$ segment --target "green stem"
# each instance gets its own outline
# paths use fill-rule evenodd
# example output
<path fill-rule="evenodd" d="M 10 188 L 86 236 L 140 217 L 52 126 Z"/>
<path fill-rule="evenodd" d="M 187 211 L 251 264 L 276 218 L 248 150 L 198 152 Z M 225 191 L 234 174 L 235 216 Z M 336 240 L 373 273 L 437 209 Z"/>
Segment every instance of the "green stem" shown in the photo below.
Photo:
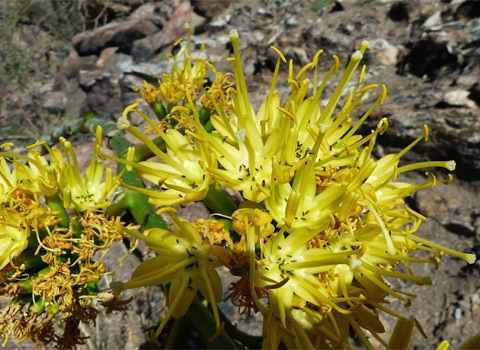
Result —
<path fill-rule="evenodd" d="M 154 112 L 158 120 L 161 121 L 164 119 L 167 114 L 167 111 L 161 101 L 157 100 L 149 105 Z"/>
<path fill-rule="evenodd" d="M 213 213 L 217 213 L 229 216 L 231 216 L 236 209 L 237 211 L 237 206 L 230 197 L 221 187 L 221 186 L 215 183 L 215 184 L 210 185 L 209 190 L 206 196 L 203 200 L 205 204 Z"/>
<path fill-rule="evenodd" d="M 130 212 L 135 222 L 141 225 L 143 230 L 156 227 L 168 229 L 168 224 L 164 221 L 162 217 L 155 214 L 155 207 L 148 202 L 148 196 L 129 190 L 125 190 L 120 193 L 110 205 L 107 210 L 107 216 L 119 216 L 126 211 Z"/>
<path fill-rule="evenodd" d="M 154 156 L 154 154 L 146 145 L 142 144 L 142 145 L 138 146 L 135 148 L 134 161 L 137 162 L 146 160 Z M 166 151 L 166 145 L 164 140 L 163 140 L 160 136 L 151 141 L 155 144 L 156 148 L 157 147 L 162 151 Z"/>
<path fill-rule="evenodd" d="M 193 300 L 191 305 L 185 316 L 198 333 L 208 349 L 238 349 L 237 345 L 225 331 L 221 332 L 215 340 L 211 342 L 208 339 L 216 333 L 216 325 L 214 317 L 198 298 L 197 295 Z"/>
<path fill-rule="evenodd" d="M 236 340 L 249 349 L 262 349 L 263 336 L 253 336 L 244 332 L 240 330 L 235 326 L 231 324 L 230 320 L 223 313 L 220 308 L 219 311 L 221 321 L 225 322 L 225 326 L 224 330 L 231 338 Z"/>
<path fill-rule="evenodd" d="M 191 333 L 191 326 L 189 321 L 186 317 L 182 317 L 182 318 L 174 320 L 172 327 L 169 334 L 167 342 L 165 345 L 165 349 L 185 349 L 189 334 Z"/>
<path fill-rule="evenodd" d="M 65 228 L 69 226 L 69 218 L 65 208 L 61 199 L 58 195 L 52 195 L 54 196 L 50 196 L 46 197 L 46 203 L 49 208 L 55 211 L 58 211 L 57 217 L 61 218 L 60 225 L 60 226 Z"/>

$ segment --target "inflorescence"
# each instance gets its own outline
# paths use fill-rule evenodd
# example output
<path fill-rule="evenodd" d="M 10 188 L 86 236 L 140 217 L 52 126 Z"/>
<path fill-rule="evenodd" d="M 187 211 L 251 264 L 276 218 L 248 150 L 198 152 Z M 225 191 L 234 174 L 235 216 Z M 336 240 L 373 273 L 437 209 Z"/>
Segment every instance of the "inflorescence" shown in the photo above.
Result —
<path fill-rule="evenodd" d="M 5 151 L 0 152 L 0 194 L 2 198 L 0 274 L 1 294 L 15 299 L 2 313 L 0 328 L 3 339 L 13 336 L 70 346 L 65 336 L 55 336 L 51 326 L 56 315 L 62 313 L 66 331 L 82 322 L 93 322 L 97 312 L 90 302 L 99 290 L 96 283 L 106 272 L 101 260 L 92 258 L 97 251 L 106 252 L 110 244 L 126 235 L 145 242 L 157 256 L 138 265 L 128 282 L 113 281 L 110 286 L 115 296 L 127 289 L 164 284 L 168 290 L 168 312 L 152 336 L 155 342 L 171 318 L 184 317 L 200 290 L 201 297 L 210 304 L 217 332 L 209 339 L 213 342 L 226 328 L 217 307 L 224 289 L 216 267 L 225 266 L 237 279 L 228 289 L 228 299 L 244 314 L 260 313 L 263 317 L 263 348 L 351 348 L 349 335 L 353 331 L 366 348 L 372 348 L 369 334 L 388 349 L 403 343 L 397 339 L 385 340 L 379 335 L 385 331 L 380 316 L 383 311 L 399 319 L 399 326 L 421 327 L 417 321 L 409 321 L 388 307 L 388 298 L 396 298 L 410 307 L 412 295 L 392 288 L 388 279 L 398 279 L 429 286 L 432 279 L 412 273 L 411 264 L 429 264 L 436 270 L 445 252 L 474 264 L 475 255 L 459 252 L 422 238 L 420 227 L 425 217 L 408 206 L 404 199 L 419 189 L 450 183 L 454 177 L 437 178 L 431 168 L 455 169 L 455 161 L 431 161 L 402 165 L 402 157 L 420 142 L 429 140 L 429 129 L 425 125 L 418 138 L 400 152 L 375 159 L 372 154 L 378 137 L 388 131 L 388 119 L 381 119 L 368 136 L 359 134 L 360 127 L 387 95 L 386 85 L 363 85 L 366 66 L 359 66 L 369 43 L 363 41 L 342 72 L 337 55 L 324 77 L 320 77 L 318 64 L 323 51 L 319 50 L 308 64 L 295 73 L 292 59 L 288 63 L 289 94 L 283 102 L 276 88 L 282 64 L 288 64 L 281 51 L 272 46 L 278 57 L 267 97 L 256 112 L 250 101 L 240 56 L 238 32 L 230 32 L 234 55 L 230 59 L 234 74 L 219 73 L 206 57 L 192 55 L 190 39 L 173 58 L 173 71 L 159 79 L 158 87 L 145 83 L 139 91 L 155 116 L 144 113 L 137 102 L 127 107 L 116 125 L 137 138 L 149 157 L 136 157 L 135 149 L 129 148 L 124 157 L 105 154 L 101 148 L 101 129 L 97 133 L 97 142 L 90 166 L 81 177 L 73 148 L 67 140 L 61 140 L 66 162 L 59 149 L 47 147 L 49 161 L 32 145 L 26 157 Z M 117 187 L 121 190 L 148 196 L 150 203 L 158 207 L 157 216 L 168 213 L 174 227 L 125 227 L 118 217 L 107 217 L 104 211 Z M 192 222 L 180 218 L 172 205 L 187 204 L 202 200 L 213 213 L 209 219 L 200 218 Z M 417 185 L 399 180 L 400 174 L 427 168 L 425 181 Z M 102 159 L 115 160 L 124 170 L 114 177 L 109 168 L 104 175 Z M 362 115 L 353 119 L 355 109 L 368 97 L 377 96 Z M 128 119 L 134 112 L 147 122 L 144 131 L 133 125 Z M 145 180 L 141 186 L 123 178 L 132 171 Z M 236 205 L 223 189 L 238 192 L 243 200 Z M 326 88 L 336 75 L 338 82 L 327 98 Z M 420 257 L 411 254 L 417 250 L 428 252 Z M 216 78 L 209 84 L 208 73 Z M 79 334 L 75 343 L 83 342 Z"/>

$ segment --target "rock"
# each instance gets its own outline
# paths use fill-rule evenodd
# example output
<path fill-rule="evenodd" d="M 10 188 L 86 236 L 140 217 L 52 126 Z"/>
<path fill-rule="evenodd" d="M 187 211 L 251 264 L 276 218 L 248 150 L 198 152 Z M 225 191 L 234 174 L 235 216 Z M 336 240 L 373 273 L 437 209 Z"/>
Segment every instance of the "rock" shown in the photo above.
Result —
<path fill-rule="evenodd" d="M 68 97 L 68 102 L 64 112 L 65 116 L 73 118 L 81 118 L 83 111 L 84 102 L 87 96 L 85 92 L 81 88 L 77 88 L 73 90 L 68 90 L 67 99 Z"/>
<path fill-rule="evenodd" d="M 398 64 L 398 73 L 403 75 L 409 73 L 421 77 L 425 76 L 432 80 L 455 70 L 458 65 L 458 58 L 448 50 L 446 43 L 440 41 L 435 37 L 431 35 L 427 35 L 427 36 L 411 44 L 411 47 L 408 53 Z"/>
<path fill-rule="evenodd" d="M 480 2 L 476 0 L 467 0 L 460 4 L 455 13 L 455 18 L 459 20 L 466 21 L 467 21 L 473 18 L 477 18 L 480 17 Z"/>
<path fill-rule="evenodd" d="M 474 102 L 478 105 L 476 106 L 480 106 L 480 83 L 476 82 L 474 85 L 473 84 L 469 90 L 469 93 L 468 98 L 471 100 L 476 101 Z"/>
<path fill-rule="evenodd" d="M 226 27 L 227 23 L 226 19 L 222 18 L 216 20 L 211 22 L 209 27 L 211 32 L 214 33 L 224 31 Z"/>
<path fill-rule="evenodd" d="M 64 85 L 67 80 L 75 79 L 79 77 L 79 72 L 82 70 L 88 70 L 94 68 L 97 60 L 97 56 L 91 55 L 92 56 L 79 57 L 70 62 L 59 69 L 55 77 L 54 89 L 60 89 Z"/>
<path fill-rule="evenodd" d="M 97 79 L 97 72 L 89 70 L 81 70 L 79 73 L 79 84 L 83 89 L 88 90 L 94 85 Z"/>
<path fill-rule="evenodd" d="M 66 94 L 62 91 L 54 91 L 49 94 L 48 94 L 43 106 L 46 109 L 51 113 L 58 113 L 64 111 L 68 101 Z"/>
<path fill-rule="evenodd" d="M 475 227 L 469 223 L 453 221 L 444 226 L 448 229 L 448 230 L 455 233 L 455 234 L 473 238 L 476 234 L 475 231 Z"/>
<path fill-rule="evenodd" d="M 195 12 L 203 17 L 208 18 L 206 19 L 211 20 L 219 15 L 224 12 L 227 11 L 233 2 L 233 0 L 212 1 L 208 0 L 192 0 L 192 5 Z"/>
<path fill-rule="evenodd" d="M 89 110 L 94 113 L 98 113 L 100 107 L 104 106 L 109 100 L 111 96 L 109 84 L 104 80 L 102 81 L 98 81 L 92 88 L 89 92 L 86 100 L 88 109 Z"/>
<path fill-rule="evenodd" d="M 466 90 L 452 90 L 454 91 L 450 91 L 444 95 L 444 97 L 443 101 L 447 104 L 451 106 L 461 106 L 471 108 L 478 108 L 476 103 L 472 100 L 469 98 L 470 94 L 470 92 Z"/>
<path fill-rule="evenodd" d="M 147 79 L 156 81 L 160 77 L 161 77 L 163 73 L 167 73 L 171 71 L 171 68 L 173 64 L 173 61 L 163 61 L 159 63 L 142 63 L 136 64 L 131 66 L 130 72 L 134 73 Z"/>
<path fill-rule="evenodd" d="M 441 15 L 441 11 L 437 11 L 426 20 L 422 25 L 423 28 L 427 30 L 433 30 L 441 28 L 442 22 Z"/>
<path fill-rule="evenodd" d="M 125 72 L 131 71 L 131 67 L 133 60 L 132 56 L 122 53 L 117 53 L 115 48 L 108 48 L 103 50 L 96 64 L 97 69 L 110 72 L 110 74 L 114 79 L 110 81 L 115 84 L 121 77 Z"/>
<path fill-rule="evenodd" d="M 134 88 L 139 88 L 142 84 L 145 79 L 143 79 L 137 75 L 135 74 L 126 74 L 120 82 L 120 86 L 123 92 L 124 91 L 133 91 Z"/>
<path fill-rule="evenodd" d="M 80 33 L 74 36 L 71 41 L 78 53 L 82 56 L 94 54 L 99 54 L 101 50 L 107 47 L 117 46 L 121 52 L 129 54 L 131 51 L 134 41 L 157 32 L 159 28 L 149 20 L 143 19 L 136 19 L 123 22 L 113 22 L 101 27 L 88 31 Z"/>
<path fill-rule="evenodd" d="M 175 36 L 169 34 L 162 30 L 155 34 L 139 40 L 136 40 L 133 44 L 132 52 L 132 56 L 136 59 L 145 61 L 150 59 L 154 57 L 158 53 L 170 45 L 174 42 L 173 37 Z M 180 37 L 184 36 L 186 32 L 182 30 Z"/>
<path fill-rule="evenodd" d="M 409 19 L 409 11 L 410 11 L 408 2 L 402 1 L 398 1 L 393 4 L 387 14 L 388 17 L 392 20 L 396 22 L 408 21 Z"/>
<path fill-rule="evenodd" d="M 154 34 L 134 42 L 131 54 L 135 59 L 142 60 L 147 60 L 152 58 L 156 54 L 179 39 L 184 37 L 186 33 L 185 24 L 189 24 L 192 30 L 204 23 L 205 19 L 195 13 L 189 1 L 183 0 L 175 0 L 172 12 L 168 15 L 166 23 L 162 30 Z"/>
<path fill-rule="evenodd" d="M 298 26 L 300 22 L 296 16 L 292 16 L 287 19 L 286 24 L 287 27 L 293 27 Z"/>
<path fill-rule="evenodd" d="M 147 19 L 156 25 L 161 30 L 165 23 L 164 21 L 170 17 L 165 16 L 165 12 L 170 12 L 171 4 L 165 3 L 149 2 L 142 5 L 130 14 L 128 18 L 131 20 Z M 164 9 L 168 6 L 168 10 Z"/>
<path fill-rule="evenodd" d="M 373 55 L 381 62 L 385 65 L 397 65 L 397 57 L 399 53 L 399 49 L 393 45 L 389 43 L 386 39 L 382 38 L 378 38 L 373 40 L 369 41 L 370 45 L 369 46 L 369 53 Z"/>
<path fill-rule="evenodd" d="M 480 179 L 480 155 L 478 151 L 478 145 L 480 141 L 480 109 L 456 108 L 447 108 L 428 112 L 423 110 L 415 111 L 405 111 L 397 110 L 389 119 L 391 127 L 388 131 L 389 137 L 383 140 L 379 139 L 381 144 L 387 148 L 387 154 L 394 150 L 396 145 L 406 145 L 420 134 L 424 124 L 430 125 L 430 136 L 429 141 L 418 144 L 407 158 L 412 156 L 411 160 L 422 161 L 426 159 L 439 160 L 454 159 L 457 163 L 455 175 L 464 179 Z"/>
<path fill-rule="evenodd" d="M 107 23 L 120 18 L 125 18 L 132 10 L 134 8 L 139 6 L 141 0 L 107 0 L 109 1 L 101 0 L 92 0 L 84 3 L 84 11 L 88 13 L 89 16 L 97 21 L 97 23 Z"/>
<path fill-rule="evenodd" d="M 478 235 L 475 224 L 476 207 L 473 199 L 478 195 L 479 186 L 466 186 L 456 180 L 447 186 L 442 185 L 423 189 L 419 191 L 413 196 L 414 200 L 413 207 L 427 217 L 437 222 L 450 232 L 458 236 L 462 236 L 468 238 L 474 238 Z"/>

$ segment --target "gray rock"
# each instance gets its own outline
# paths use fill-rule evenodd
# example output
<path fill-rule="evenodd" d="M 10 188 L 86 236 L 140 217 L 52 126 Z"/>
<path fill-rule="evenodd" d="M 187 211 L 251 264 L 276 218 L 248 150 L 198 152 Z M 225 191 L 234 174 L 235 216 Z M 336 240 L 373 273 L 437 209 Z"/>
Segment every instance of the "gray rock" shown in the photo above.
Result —
<path fill-rule="evenodd" d="M 225 18 L 221 18 L 211 22 L 209 27 L 211 32 L 214 33 L 224 31 L 226 28 L 227 22 Z"/>
<path fill-rule="evenodd" d="M 78 79 L 81 70 L 87 71 L 86 70 L 94 69 L 98 57 L 94 55 L 90 55 L 92 56 L 80 57 L 75 59 L 69 63 L 59 69 L 55 77 L 54 89 L 58 89 L 62 88 L 67 80 L 73 80 Z"/>
<path fill-rule="evenodd" d="M 172 44 L 180 38 L 184 37 L 186 32 L 185 28 L 185 24 L 189 24 L 193 31 L 205 22 L 204 18 L 195 13 L 189 1 L 183 0 L 177 0 L 173 2 L 175 6 L 167 7 L 166 10 L 168 19 L 160 32 L 149 35 L 142 39 L 138 38 L 132 45 L 132 49 L 131 53 L 134 58 L 138 60 L 143 61 L 151 59 L 163 49 Z"/>
<path fill-rule="evenodd" d="M 378 38 L 369 41 L 370 45 L 369 46 L 369 53 L 375 56 L 379 61 L 385 65 L 397 65 L 397 58 L 399 53 L 399 49 L 395 46 L 390 43 L 384 38 Z"/>
<path fill-rule="evenodd" d="M 54 91 L 49 94 L 47 98 L 43 104 L 43 107 L 52 113 L 56 113 L 64 111 L 68 101 L 66 94 L 62 91 Z"/>
<path fill-rule="evenodd" d="M 157 26 L 150 21 L 145 19 L 136 19 L 123 22 L 113 22 L 93 30 L 80 33 L 74 36 L 71 41 L 78 53 L 82 56 L 94 54 L 99 54 L 101 50 L 107 47 L 118 47 L 121 52 L 129 53 L 131 52 L 134 41 L 156 32 L 159 30 Z"/>

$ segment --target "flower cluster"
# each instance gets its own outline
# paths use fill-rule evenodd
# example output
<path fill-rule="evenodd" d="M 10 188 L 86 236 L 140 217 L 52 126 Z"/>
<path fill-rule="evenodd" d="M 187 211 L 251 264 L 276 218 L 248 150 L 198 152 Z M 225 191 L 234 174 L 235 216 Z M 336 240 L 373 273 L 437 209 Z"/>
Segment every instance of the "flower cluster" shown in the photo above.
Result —
<path fill-rule="evenodd" d="M 136 170 L 151 186 L 147 188 L 124 184 L 126 188 L 149 196 L 150 202 L 160 207 L 202 200 L 213 212 L 229 218 L 223 221 L 212 219 L 192 224 L 172 215 L 177 232 L 153 229 L 142 234 L 130 231 L 131 235 L 144 241 L 157 253 L 157 257 L 140 265 L 127 283 L 115 282 L 112 287 L 116 293 L 128 289 L 171 281 L 168 313 L 157 331 L 157 337 L 170 317 L 180 317 L 185 314 L 197 289 L 211 305 L 220 331 L 216 305 L 221 289 L 215 267 L 222 265 L 241 278 L 230 287 L 229 299 L 244 312 L 259 312 L 264 316 L 263 348 L 349 348 L 349 334 L 352 329 L 367 348 L 373 347 L 367 334 L 372 334 L 384 347 L 389 345 L 379 336 L 384 330 L 379 314 L 384 312 L 398 318 L 402 316 L 386 307 L 388 295 L 410 305 L 413 296 L 391 288 L 386 279 L 395 278 L 430 286 L 430 277 L 415 275 L 409 265 L 415 263 L 431 264 L 436 269 L 443 254 L 448 253 L 473 264 L 476 255 L 461 253 L 422 238 L 418 231 L 424 217 L 405 204 L 405 198 L 422 188 L 451 183 L 452 175 L 440 180 L 430 171 L 422 184 L 412 184 L 398 180 L 400 174 L 419 169 L 439 167 L 454 171 L 455 161 L 430 161 L 400 166 L 401 158 L 415 145 L 429 137 L 428 126 L 424 127 L 422 134 L 402 151 L 376 159 L 372 155 L 377 138 L 388 130 L 388 120 L 382 119 L 367 137 L 356 133 L 378 104 L 383 104 L 387 95 L 386 87 L 375 84 L 362 86 L 366 66 L 361 67 L 357 80 L 353 80 L 368 44 L 364 41 L 354 54 L 341 75 L 339 58 L 333 55 L 333 64 L 320 83 L 317 65 L 322 49 L 296 75 L 290 60 L 287 81 L 292 90 L 284 102 L 275 90 L 281 64 L 287 60 L 277 48 L 271 47 L 278 55 L 269 93 L 256 113 L 250 101 L 240 58 L 238 33 L 234 30 L 230 34 L 233 48 L 234 85 L 222 74 L 211 68 L 217 79 L 209 86 L 202 84 L 209 62 L 198 58 L 192 66 L 189 43 L 181 72 L 177 68 L 160 84 L 159 93 L 169 105 L 158 123 L 139 109 L 137 103 L 126 108 L 117 125 L 137 138 L 161 161 L 148 160 L 136 162 L 109 157 Z M 354 121 L 353 112 L 366 96 L 378 95 L 364 114 Z M 149 125 L 144 133 L 128 121 L 129 113 L 138 113 Z M 243 199 L 238 208 L 226 198 L 220 186 L 239 192 Z M 325 90 L 335 74 L 339 81 L 327 99 Z M 421 249 L 431 253 L 429 258 L 412 257 L 411 252 Z M 179 128 L 165 120 L 184 120 L 190 126 Z M 163 143 L 153 142 L 146 134 L 154 132 Z M 151 106 L 154 100 L 144 90 L 142 94 Z M 406 273 L 394 270 L 400 264 L 406 268 Z M 306 77 L 311 70 L 314 78 Z"/>
<path fill-rule="evenodd" d="M 57 148 L 51 148 L 41 142 L 28 147 L 28 155 L 17 154 L 9 150 L 11 144 L 2 145 L 0 155 L 0 195 L 1 199 L 0 216 L 0 298 L 11 298 L 11 303 L 0 312 L 0 340 L 4 345 L 9 338 L 14 337 L 19 341 L 27 338 L 45 343 L 53 343 L 59 348 L 71 348 L 84 343 L 84 338 L 78 329 L 80 322 L 89 323 L 94 322 L 98 312 L 91 300 L 108 303 L 114 296 L 108 293 L 101 293 L 97 282 L 108 273 L 101 259 L 114 241 L 122 240 L 124 235 L 119 217 L 106 218 L 103 208 L 108 205 L 107 199 L 118 185 L 109 168 L 104 174 L 103 163 L 97 160 L 94 153 L 90 164 L 82 175 L 80 171 L 74 149 L 68 140 L 60 139 L 64 154 Z M 55 333 L 54 324 L 58 320 L 64 324 L 64 334 Z M 50 157 L 44 156 L 38 146 L 44 146 Z M 97 132 L 97 144 L 101 143 L 101 128 Z"/>
<path fill-rule="evenodd" d="M 115 155 L 102 151 L 102 129 L 98 127 L 90 165 L 82 173 L 72 144 L 61 137 L 61 150 L 37 141 L 24 155 L 11 152 L 11 144 L 0 145 L 0 297 L 11 297 L 12 303 L 0 312 L 0 338 L 4 343 L 12 337 L 56 344 L 57 348 L 72 348 L 84 342 L 78 324 L 95 322 L 98 302 L 110 310 L 122 310 L 128 301 L 117 299 L 127 289 L 162 284 L 167 292 L 168 309 L 159 326 L 150 333 L 155 344 L 170 329 L 166 347 L 179 348 L 193 327 L 204 341 L 217 348 L 350 348 L 351 333 L 368 348 L 373 348 L 370 335 L 386 348 L 406 348 L 414 326 L 423 332 L 417 320 L 409 320 L 388 307 L 388 299 L 395 298 L 409 306 L 414 295 L 393 289 L 387 280 L 397 279 L 430 286 L 431 277 L 414 275 L 411 264 L 430 264 L 435 270 L 445 252 L 474 264 L 475 254 L 462 253 L 423 238 L 419 227 L 426 218 L 408 206 L 405 199 L 417 190 L 452 182 L 452 174 L 439 180 L 430 169 L 420 185 L 401 181 L 402 173 L 433 168 L 455 169 L 455 161 L 429 161 L 404 165 L 402 157 L 420 142 L 429 140 L 429 129 L 425 125 L 418 138 L 400 152 L 376 159 L 373 155 L 376 142 L 388 129 L 388 120 L 383 118 L 367 136 L 358 132 L 375 108 L 386 100 L 387 88 L 377 84 L 363 85 L 366 67 L 358 68 L 369 43 L 363 42 L 342 71 L 339 58 L 334 55 L 331 67 L 321 79 L 319 69 L 320 49 L 309 63 L 295 74 L 293 61 L 289 60 L 287 82 L 290 92 L 283 101 L 276 89 L 282 65 L 288 62 L 280 50 L 271 46 L 278 56 L 269 92 L 257 111 L 251 104 L 240 56 L 238 32 L 231 31 L 233 73 L 220 73 L 202 54 L 193 57 L 189 26 L 186 47 L 179 41 L 171 73 L 160 77 L 158 87 L 146 83 L 138 90 L 156 118 L 143 111 L 139 101 L 126 107 L 117 124 Z M 132 236 L 132 250 L 139 240 L 144 241 L 157 256 L 141 263 L 133 272 L 130 280 L 110 282 L 111 292 L 101 293 L 97 281 L 109 273 L 101 260 L 113 242 L 123 239 L 125 234 Z M 217 307 L 224 291 L 218 268 L 224 268 L 237 279 L 229 286 L 226 298 L 244 314 L 260 313 L 263 318 L 263 339 L 248 336 L 235 328 Z M 212 216 L 188 222 L 171 206 L 203 201 Z M 382 312 L 399 319 L 391 340 L 383 340 Z M 145 120 L 144 129 L 134 126 L 128 119 L 134 112 Z M 119 164 L 116 176 L 102 162 L 107 158 Z M 141 143 L 132 148 L 122 133 L 131 133 Z M 60 335 L 53 329 L 56 319 L 63 323 L 64 333 Z M 355 112 L 361 104 L 367 111 L 358 117 Z M 125 225 L 119 218 L 124 213 L 132 225 Z M 162 215 L 167 214 L 172 227 L 168 226 Z M 415 250 L 424 250 L 426 254 L 414 255 Z"/>

